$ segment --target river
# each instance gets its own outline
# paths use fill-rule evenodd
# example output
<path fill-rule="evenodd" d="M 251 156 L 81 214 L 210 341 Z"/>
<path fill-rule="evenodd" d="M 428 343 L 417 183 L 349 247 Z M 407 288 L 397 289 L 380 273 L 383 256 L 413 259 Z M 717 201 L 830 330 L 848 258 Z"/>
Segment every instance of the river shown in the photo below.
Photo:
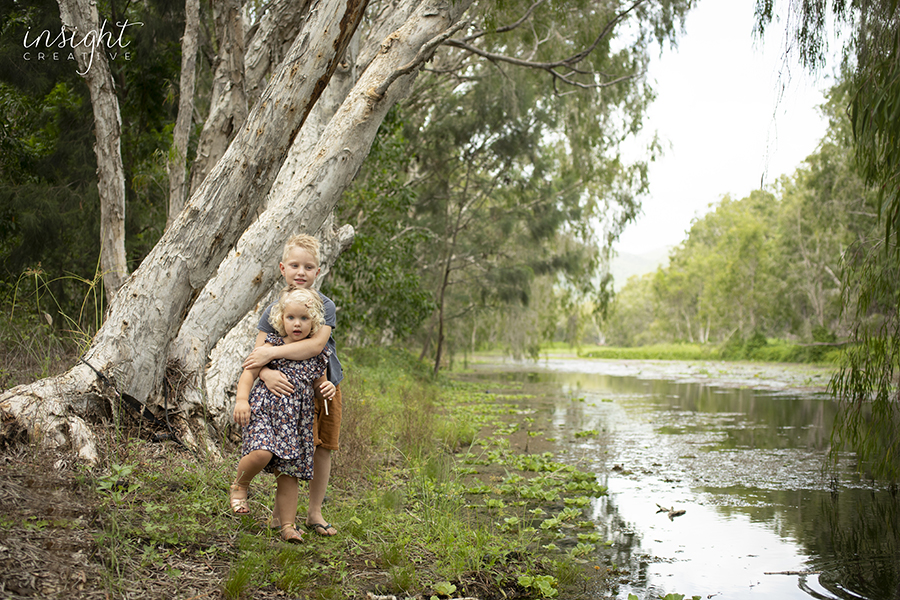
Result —
<path fill-rule="evenodd" d="M 601 595 L 624 600 L 632 593 L 645 600 L 673 593 L 723 599 L 785 599 L 900 600 L 900 497 L 894 490 L 857 475 L 852 456 L 845 456 L 835 469 L 823 469 L 837 406 L 823 390 L 828 376 L 823 370 L 713 364 L 614 361 L 550 358 L 534 363 L 479 363 L 469 376 L 513 399 L 534 415 L 533 425 L 559 458 L 595 473 L 610 493 L 595 500 L 587 512 L 610 545 L 601 551 L 606 564 L 616 566 L 616 584 Z"/>

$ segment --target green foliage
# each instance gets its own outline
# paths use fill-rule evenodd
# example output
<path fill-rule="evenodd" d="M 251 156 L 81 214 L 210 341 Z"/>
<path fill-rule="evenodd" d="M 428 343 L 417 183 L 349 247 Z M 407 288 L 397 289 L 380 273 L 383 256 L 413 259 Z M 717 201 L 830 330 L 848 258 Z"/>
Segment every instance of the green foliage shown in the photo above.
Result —
<path fill-rule="evenodd" d="M 582 348 L 578 355 L 587 358 L 611 359 L 652 360 L 747 360 L 765 362 L 789 362 L 806 363 L 839 364 L 844 353 L 840 347 L 824 347 L 807 344 L 799 344 L 768 337 L 764 346 L 757 346 L 751 343 L 749 352 L 745 341 L 735 337 L 723 346 L 700 344 L 675 343 L 671 344 L 656 344 L 634 347 L 619 347 L 611 346 Z"/>
<path fill-rule="evenodd" d="M 3 315 L 0 319 L 0 360 L 0 384 L 4 389 L 19 384 L 54 375 L 68 368 L 84 351 L 93 333 L 99 326 L 103 310 L 102 288 L 98 274 L 91 282 L 74 276 L 60 277 L 58 281 L 46 279 L 46 274 L 40 267 L 26 270 L 13 285 L 0 281 L 0 306 Z M 66 313 L 54 291 L 61 289 L 73 297 L 82 297 L 77 313 Z"/>
<path fill-rule="evenodd" d="M 655 274 L 649 273 L 639 277 L 635 276 L 631 277 L 623 288 L 614 297 L 603 325 L 605 340 L 610 346 L 625 347 L 642 346 L 667 337 L 660 329 L 666 327 L 665 322 L 657 317 L 657 303 L 654 286 Z"/>
<path fill-rule="evenodd" d="M 615 359 L 649 359 L 672 360 L 705 360 L 719 358 L 718 348 L 708 345 L 680 343 L 672 344 L 655 344 L 631 348 L 627 347 L 607 347 L 587 348 L 582 350 L 579 355 L 588 358 Z"/>
<path fill-rule="evenodd" d="M 63 314 L 78 314 L 80 297 L 65 278 L 92 280 L 100 247 L 99 214 L 92 106 L 87 88 L 64 51 L 55 61 L 50 53 L 41 61 L 34 51 L 25 60 L 22 41 L 29 30 L 32 39 L 45 30 L 55 35 L 60 31 L 59 8 L 54 0 L 25 0 L 0 2 L 0 126 L 0 265 L 0 280 L 12 285 L 27 268 L 43 268 L 49 275 L 47 280 Z M 176 107 L 171 94 L 172 82 L 177 82 L 180 65 L 180 40 L 183 30 L 183 5 L 162 0 L 133 4 L 109 0 L 98 4 L 101 21 L 142 23 L 126 29 L 121 43 L 128 49 L 110 60 L 122 121 L 122 155 L 126 178 L 126 252 L 133 267 L 146 255 L 161 235 L 166 216 L 167 182 L 162 153 L 170 144 L 169 129 Z"/>
<path fill-rule="evenodd" d="M 444 356 L 477 348 L 482 343 L 501 344 L 516 355 L 536 354 L 540 343 L 557 333 L 558 314 L 586 302 L 587 311 L 573 310 L 561 330 L 572 341 L 582 338 L 593 308 L 602 306 L 606 294 L 595 276 L 599 262 L 624 225 L 637 215 L 640 194 L 646 190 L 646 163 L 623 164 L 618 153 L 619 142 L 640 128 L 641 118 L 653 94 L 644 76 L 651 39 L 671 40 L 690 3 L 679 1 L 649 2 L 619 16 L 614 8 L 579 2 L 565 7 L 512 1 L 480 6 L 485 28 L 471 41 L 484 51 L 519 59 L 528 54 L 536 64 L 569 57 L 566 69 L 549 70 L 486 60 L 477 54 L 452 47 L 439 55 L 440 67 L 422 74 L 394 117 L 403 130 L 383 128 L 380 142 L 386 151 L 373 156 L 350 202 L 386 200 L 385 220 L 360 242 L 360 267 L 346 271 L 342 281 L 348 291 L 354 276 L 362 275 L 373 253 L 387 262 L 403 268 L 386 273 L 387 282 L 405 290 L 419 284 L 428 294 L 415 300 L 418 308 L 434 302 L 426 331 L 416 336 L 438 369 Z M 370 319 L 373 340 L 380 329 L 403 336 L 412 328 L 394 327 L 399 318 Z M 606 232 L 601 240 L 592 224 L 603 219 Z M 413 267 L 419 280 L 404 279 Z M 520 27 L 498 25 L 517 22 L 526 15 Z M 409 311 L 415 325 L 421 313 Z M 399 144 L 396 154 L 389 151 L 390 143 Z"/>
<path fill-rule="evenodd" d="M 868 192 L 852 161 L 848 119 L 842 107 L 846 101 L 845 87 L 836 85 L 823 109 L 831 124 L 817 151 L 790 177 L 783 177 L 772 192 L 757 191 L 738 201 L 725 197 L 706 215 L 695 220 L 685 240 L 670 253 L 669 264 L 651 275 L 631 279 L 615 297 L 603 327 L 608 343 L 625 346 L 637 346 L 669 341 L 720 345 L 722 358 L 758 360 L 770 356 L 813 362 L 823 361 L 850 332 L 842 313 L 840 276 L 847 248 L 868 238 L 876 226 L 874 194 Z M 796 346 L 786 353 L 785 347 L 769 348 L 767 338 L 790 340 Z"/>
<path fill-rule="evenodd" d="M 840 403 L 841 409 L 833 435 L 833 459 L 841 449 L 852 449 L 860 459 L 860 467 L 870 470 L 875 476 L 893 481 L 900 479 L 900 445 L 897 438 L 899 421 L 897 375 L 900 370 L 900 255 L 896 242 L 892 241 L 885 247 L 880 240 L 869 248 L 858 246 L 846 255 L 850 267 L 846 272 L 845 304 L 850 305 L 856 300 L 856 310 L 850 345 L 845 354 L 840 371 L 831 382 L 832 391 Z"/>
<path fill-rule="evenodd" d="M 343 253 L 332 271 L 333 275 L 327 282 L 328 292 L 341 300 L 342 320 L 350 332 L 345 339 L 359 345 L 380 341 L 386 336 L 398 340 L 407 339 L 434 309 L 433 295 L 423 288 L 420 273 L 416 268 L 418 248 L 428 234 L 408 222 L 408 214 L 416 199 L 414 191 L 404 183 L 404 170 L 408 161 L 409 143 L 403 136 L 398 111 L 394 110 L 386 118 L 360 175 L 339 206 L 338 216 L 340 221 L 355 226 L 355 235 L 351 247 Z"/>
<path fill-rule="evenodd" d="M 557 581 L 555 577 L 548 575 L 520 575 L 518 579 L 519 585 L 527 589 L 530 588 L 538 592 L 542 598 L 554 598 L 558 596 Z"/>

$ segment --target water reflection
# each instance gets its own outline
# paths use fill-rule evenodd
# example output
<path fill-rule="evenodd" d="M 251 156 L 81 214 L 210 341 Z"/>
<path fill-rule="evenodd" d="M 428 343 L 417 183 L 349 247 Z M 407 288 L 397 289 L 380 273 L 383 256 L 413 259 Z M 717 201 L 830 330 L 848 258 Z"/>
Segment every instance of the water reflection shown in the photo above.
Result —
<path fill-rule="evenodd" d="M 592 517 L 602 535 L 614 544 L 603 551 L 606 562 L 623 568 L 615 597 L 624 599 L 632 592 L 645 599 L 672 593 L 724 598 L 839 599 L 900 600 L 900 498 L 889 490 L 861 480 L 847 463 L 829 471 L 823 468 L 836 409 L 829 397 L 747 389 L 728 389 L 697 382 L 673 381 L 602 372 L 603 361 L 566 361 L 565 370 L 492 368 L 475 376 L 533 411 L 531 429 L 556 442 L 559 458 L 594 470 L 611 494 L 595 501 Z M 685 515 L 669 519 L 659 506 L 685 509 Z"/>

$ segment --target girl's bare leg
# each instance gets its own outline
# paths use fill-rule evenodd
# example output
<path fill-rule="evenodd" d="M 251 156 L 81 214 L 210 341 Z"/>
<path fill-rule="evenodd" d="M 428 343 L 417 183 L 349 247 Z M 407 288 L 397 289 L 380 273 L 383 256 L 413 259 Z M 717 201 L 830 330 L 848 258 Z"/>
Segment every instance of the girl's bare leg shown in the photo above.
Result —
<path fill-rule="evenodd" d="M 277 518 L 283 540 L 291 542 L 299 542 L 303 536 L 296 530 L 294 523 L 296 518 L 299 490 L 298 479 L 284 474 L 279 474 L 277 478 L 276 497 L 273 517 Z"/>
<path fill-rule="evenodd" d="M 273 455 L 271 452 L 264 450 L 255 450 L 242 457 L 238 464 L 237 475 L 235 479 L 234 484 L 244 488 L 248 487 L 254 477 L 265 468 L 271 460 Z"/>
<path fill-rule="evenodd" d="M 250 483 L 255 476 L 268 464 L 272 457 L 272 453 L 264 450 L 255 450 L 244 456 L 239 462 L 236 478 L 230 488 L 230 503 L 233 513 L 238 514 L 245 514 L 249 513 L 249 507 L 247 501 L 247 493 Z"/>

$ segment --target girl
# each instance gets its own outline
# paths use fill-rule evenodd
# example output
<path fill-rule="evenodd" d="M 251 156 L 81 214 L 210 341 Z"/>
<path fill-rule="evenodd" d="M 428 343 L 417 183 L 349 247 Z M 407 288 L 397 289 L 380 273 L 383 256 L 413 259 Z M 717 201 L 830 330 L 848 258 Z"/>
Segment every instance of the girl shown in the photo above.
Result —
<path fill-rule="evenodd" d="M 326 400 L 334 396 L 334 388 L 325 377 L 328 352 L 327 348 L 316 357 L 300 361 L 277 359 L 268 365 L 285 373 L 295 388 L 291 396 L 279 396 L 269 391 L 261 381 L 256 381 L 259 369 L 245 369 L 239 379 L 234 414 L 235 422 L 243 428 L 243 447 L 235 481 L 230 487 L 230 505 L 235 514 L 249 514 L 247 492 L 253 477 L 263 470 L 274 473 L 277 482 L 274 520 L 279 523 L 282 540 L 294 543 L 302 541 L 302 535 L 294 526 L 298 501 L 298 479 L 312 479 L 314 446 L 312 431 L 314 390 L 318 390 Z M 270 322 L 279 333 L 267 335 L 266 344 L 274 346 L 291 343 L 307 338 L 317 330 L 324 321 L 323 305 L 317 292 L 307 289 L 287 288 L 270 314 Z"/>

